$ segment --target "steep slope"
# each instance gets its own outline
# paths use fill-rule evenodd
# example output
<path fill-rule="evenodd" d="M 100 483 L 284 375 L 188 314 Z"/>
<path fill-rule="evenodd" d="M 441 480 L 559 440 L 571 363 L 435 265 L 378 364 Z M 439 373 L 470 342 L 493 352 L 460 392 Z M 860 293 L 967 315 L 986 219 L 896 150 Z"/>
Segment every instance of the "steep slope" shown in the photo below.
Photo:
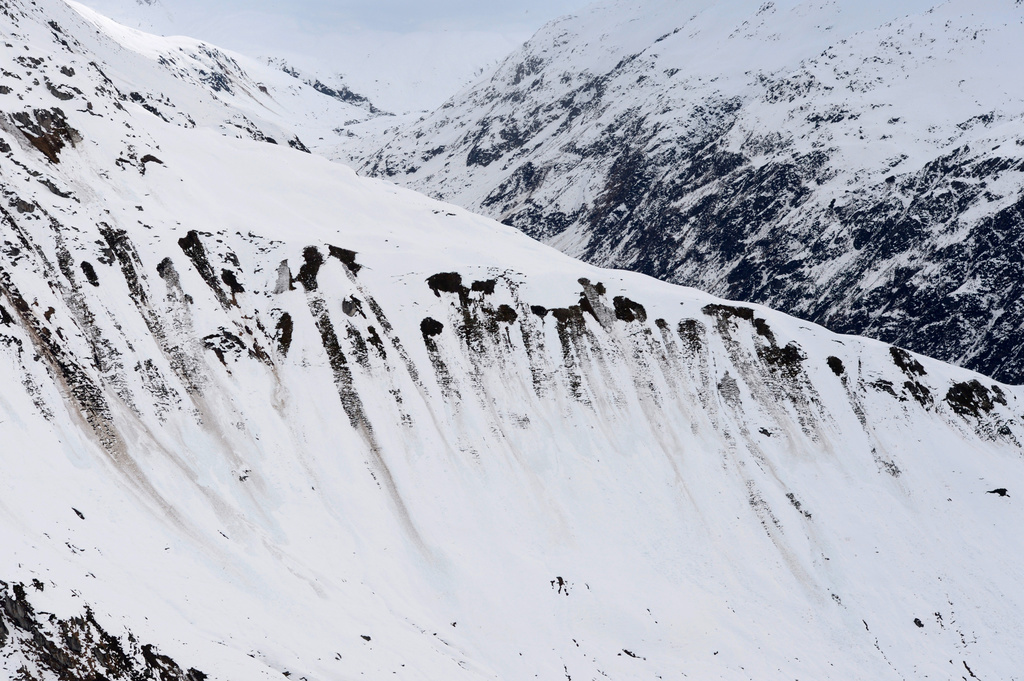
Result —
<path fill-rule="evenodd" d="M 4 111 L 0 133 L 0 381 L 0 676 L 24 679 L 395 679 L 656 678 L 790 679 L 1013 678 L 1021 668 L 1024 539 L 1018 510 L 1024 482 L 1024 391 L 873 341 L 838 335 L 761 307 L 736 305 L 636 274 L 583 265 L 502 225 L 286 147 L 224 136 L 214 125 L 174 126 L 132 100 L 124 64 L 104 62 L 102 36 L 58 0 L 11 1 L 2 7 Z M 155 69 L 134 86 L 168 94 L 185 82 Z"/>
<path fill-rule="evenodd" d="M 288 145 L 301 149 L 311 149 L 320 154 L 348 158 L 347 149 L 363 144 L 364 130 L 356 124 L 365 124 L 370 131 L 381 125 L 379 118 L 390 118 L 365 97 L 336 82 L 325 82 L 284 62 L 263 62 L 187 37 L 156 37 L 119 24 L 78 3 L 68 2 L 94 29 L 76 38 L 105 62 L 123 91 L 158 117 L 188 127 L 196 125 L 214 126 L 226 135 Z M 153 89 L 158 82 L 162 90 Z"/>
<path fill-rule="evenodd" d="M 842 332 L 870 335 L 1016 383 L 1024 382 L 1024 243 L 1024 93 L 1013 76 L 1024 56 L 1024 4 L 1007 0 L 892 3 L 794 1 L 714 3 L 621 0 L 594 5 L 586 12 L 550 24 L 491 76 L 392 140 L 367 162 L 363 170 L 487 214 L 593 264 L 627 268 L 732 298 L 761 302 Z"/>

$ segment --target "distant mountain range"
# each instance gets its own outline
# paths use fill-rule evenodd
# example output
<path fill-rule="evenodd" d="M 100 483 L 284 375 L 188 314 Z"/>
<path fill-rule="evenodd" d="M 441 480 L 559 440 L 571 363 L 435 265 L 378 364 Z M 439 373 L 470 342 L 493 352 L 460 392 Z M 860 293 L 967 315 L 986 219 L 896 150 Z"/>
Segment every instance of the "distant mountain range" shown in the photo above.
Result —
<path fill-rule="evenodd" d="M 386 143 L 361 169 L 498 219 L 574 256 L 602 266 L 626 268 L 730 298 L 761 302 L 843 333 L 865 334 L 1020 384 L 1024 379 L 1024 92 L 1015 75 L 1024 58 L 1024 4 L 1010 0 L 928 2 L 675 2 L 644 0 L 597 3 L 584 12 L 549 24 L 491 75 Z"/>
<path fill-rule="evenodd" d="M 260 59 L 270 59 L 290 65 L 338 91 L 347 90 L 366 98 L 381 110 L 396 114 L 421 113 L 435 108 L 456 91 L 475 80 L 528 38 L 531 32 L 518 27 L 477 29 L 437 26 L 399 32 L 347 23 L 341 19 L 354 3 L 308 2 L 301 3 L 273 2 L 251 3 L 227 1 L 187 0 L 87 0 L 84 4 L 133 28 L 160 35 L 187 35 Z"/>

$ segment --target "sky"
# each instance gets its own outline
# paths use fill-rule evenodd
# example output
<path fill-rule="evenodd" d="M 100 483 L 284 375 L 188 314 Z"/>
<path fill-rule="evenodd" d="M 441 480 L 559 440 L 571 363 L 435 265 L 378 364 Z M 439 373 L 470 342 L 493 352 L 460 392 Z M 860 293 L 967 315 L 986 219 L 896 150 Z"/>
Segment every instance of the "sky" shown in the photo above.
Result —
<path fill-rule="evenodd" d="M 256 12 L 283 16 L 300 23 L 307 29 L 327 31 L 360 27 L 377 31 L 408 32 L 439 28 L 450 29 L 496 31 L 534 31 L 547 21 L 585 6 L 591 0 L 206 0 L 198 4 L 195 0 L 84 0 L 85 4 L 109 14 L 125 13 L 125 8 L 150 5 L 173 13 L 201 5 L 211 17 L 242 12 Z"/>
<path fill-rule="evenodd" d="M 238 0 L 220 0 L 226 4 L 253 7 L 303 17 L 313 21 L 326 21 L 330 23 L 353 23 L 377 30 L 406 31 L 426 28 L 445 27 L 482 30 L 518 28 L 534 30 L 549 20 L 570 12 L 586 4 L 587 0 L 295 0 L 260 0 L 245 2 Z"/>

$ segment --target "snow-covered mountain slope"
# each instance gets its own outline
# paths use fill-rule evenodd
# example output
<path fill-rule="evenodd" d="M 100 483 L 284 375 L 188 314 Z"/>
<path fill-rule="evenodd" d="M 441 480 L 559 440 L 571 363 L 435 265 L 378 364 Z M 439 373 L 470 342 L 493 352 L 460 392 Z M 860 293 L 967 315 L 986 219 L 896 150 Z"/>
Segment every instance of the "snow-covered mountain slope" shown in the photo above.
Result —
<path fill-rule="evenodd" d="M 513 25 L 489 28 L 434 25 L 396 32 L 380 26 L 370 28 L 344 16 L 356 8 L 335 3 L 246 3 L 198 0 L 88 0 L 84 3 L 128 26 L 161 35 L 190 35 L 253 57 L 285 62 L 338 90 L 345 89 L 364 95 L 381 108 L 399 115 L 433 110 L 453 94 L 495 67 L 500 60 L 521 46 L 534 29 Z M 408 15 L 407 8 L 391 6 L 392 15 Z"/>
<path fill-rule="evenodd" d="M 166 122 L 121 93 L 125 70 L 90 47 L 95 32 L 58 0 L 10 0 L 1 8 L 3 115 L 0 130 L 0 677 L 27 679 L 521 679 L 854 679 L 959 678 L 1014 679 L 1023 667 L 1024 538 L 1019 509 L 1024 480 L 1024 391 L 874 341 L 839 335 L 759 306 L 738 305 L 632 273 L 584 265 L 507 227 L 289 148 Z M 137 87 L 156 92 L 196 86 L 156 68 Z"/>
<path fill-rule="evenodd" d="M 360 123 L 378 127 L 377 118 L 389 118 L 364 96 L 328 79 L 328 83 L 283 61 L 269 62 L 256 60 L 186 37 L 157 37 L 119 24 L 78 3 L 69 3 L 87 23 L 76 22 L 75 39 L 108 63 L 108 75 L 131 100 L 148 108 L 153 114 L 180 125 L 213 127 L 229 135 L 311 149 L 319 153 L 349 160 L 346 150 L 363 143 Z M 158 91 L 152 86 L 158 83 L 162 89 Z"/>
<path fill-rule="evenodd" d="M 1015 75 L 1024 59 L 1024 4 L 1010 0 L 885 2 L 739 1 L 731 3 L 615 0 L 550 24 L 486 79 L 388 143 L 363 169 L 494 217 L 577 257 L 602 266 L 624 267 L 728 297 L 765 303 L 841 332 L 865 334 L 1017 383 L 1024 382 L 1024 244 L 1024 91 Z"/>
<path fill-rule="evenodd" d="M 116 63 L 127 62 L 130 82 L 152 82 L 148 76 L 139 77 L 135 72 L 151 73 L 154 62 L 188 83 L 204 85 L 203 104 L 189 100 L 195 93 L 179 87 L 174 96 L 159 92 L 157 97 L 181 110 L 185 122 L 192 124 L 196 107 L 208 115 L 198 117 L 232 135 L 248 135 L 255 139 L 278 141 L 283 135 L 292 143 L 330 159 L 355 167 L 380 147 L 382 141 L 419 119 L 427 109 L 489 68 L 521 42 L 509 36 L 441 32 L 399 36 L 369 32 L 352 36 L 322 35 L 311 29 L 298 27 L 284 18 L 259 12 L 220 15 L 206 3 L 174 3 L 174 14 L 163 3 L 114 0 L 110 2 L 70 3 L 108 39 L 90 46 Z M 204 27 L 212 34 L 248 48 L 251 58 L 195 39 L 177 36 L 173 29 Z M 262 50 L 252 43 L 252 33 L 270 35 L 270 26 L 280 30 L 274 34 L 290 48 Z M 360 77 L 345 76 L 327 67 L 324 63 L 345 64 Z M 91 6 L 114 11 L 121 24 L 96 12 Z M 147 26 L 173 37 L 158 37 L 131 26 Z M 377 105 L 382 99 L 386 108 L 405 112 L 397 115 Z M 414 54 L 430 54 L 430 58 L 413 59 Z M 209 100 L 216 102 L 211 113 Z"/>

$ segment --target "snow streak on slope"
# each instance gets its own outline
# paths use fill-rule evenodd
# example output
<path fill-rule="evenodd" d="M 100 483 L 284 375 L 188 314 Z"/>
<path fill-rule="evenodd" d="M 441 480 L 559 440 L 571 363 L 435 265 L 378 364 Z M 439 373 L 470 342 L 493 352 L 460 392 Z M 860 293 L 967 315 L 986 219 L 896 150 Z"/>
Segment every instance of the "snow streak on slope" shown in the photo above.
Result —
<path fill-rule="evenodd" d="M 450 679 L 574 678 L 885 679 L 961 676 L 1012 679 L 1022 666 L 1020 489 L 1024 489 L 1024 392 L 877 342 L 837 335 L 762 307 L 733 304 L 642 276 L 582 265 L 512 229 L 288 148 L 165 122 L 129 96 L 129 72 L 88 46 L 94 30 L 57 0 L 7 3 L 2 12 L 4 113 L 0 130 L 0 443 L 0 673 L 15 678 L 133 678 L 148 673 L 163 679 Z M 154 69 L 146 91 L 201 88 Z"/>
<path fill-rule="evenodd" d="M 486 81 L 452 100 L 372 156 L 364 170 L 488 214 L 593 264 L 628 268 L 737 299 L 757 300 L 843 332 L 871 335 L 1017 383 L 1024 382 L 1024 243 L 1024 93 L 1013 76 L 1024 57 L 1024 4 L 1004 0 L 895 3 L 806 1 L 717 3 L 648 0 L 607 2 L 548 25 Z"/>

